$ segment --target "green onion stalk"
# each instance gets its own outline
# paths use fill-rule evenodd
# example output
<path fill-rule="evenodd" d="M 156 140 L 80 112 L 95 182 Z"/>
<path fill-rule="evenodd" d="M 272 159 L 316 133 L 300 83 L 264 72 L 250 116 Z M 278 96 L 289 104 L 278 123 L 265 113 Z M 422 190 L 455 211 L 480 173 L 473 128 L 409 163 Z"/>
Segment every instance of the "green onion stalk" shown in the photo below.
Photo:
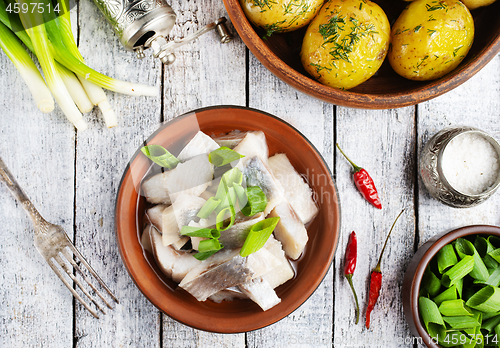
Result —
<path fill-rule="evenodd" d="M 19 70 L 19 66 L 26 66 L 26 54 L 19 53 L 23 47 L 15 40 L 11 40 L 14 34 L 36 55 L 44 72 L 47 84 L 54 97 L 67 117 L 82 131 L 86 126 L 77 108 L 86 113 L 89 109 L 89 102 L 94 105 L 98 105 L 103 114 L 107 127 L 110 128 L 117 125 L 116 117 L 102 88 L 119 93 L 136 96 L 157 96 L 157 88 L 155 87 L 118 80 L 97 72 L 85 64 L 76 44 L 71 29 L 69 10 L 64 0 L 58 0 L 61 11 L 61 16 L 57 17 L 47 11 L 43 15 L 36 13 L 20 13 L 21 18 L 17 16 L 8 16 L 5 1 L 0 0 L 0 21 L 3 25 L 2 32 L 2 42 L 9 41 L 9 48 L 3 48 Z M 35 84 L 34 79 L 38 79 L 38 85 L 44 80 L 37 77 L 29 77 L 27 83 L 33 94 Z M 36 75 L 32 69 L 34 65 L 29 65 L 29 71 L 33 72 L 28 76 L 26 71 L 22 71 L 23 78 Z M 83 88 L 76 85 L 72 74 L 75 74 Z M 39 86 L 35 91 L 47 91 L 47 87 Z M 39 105 L 47 112 L 51 109 L 43 104 Z M 77 103 L 78 107 L 71 105 L 72 99 Z M 20 4 L 27 3 L 26 0 L 20 0 Z M 44 4 L 49 5 L 48 0 L 43 0 Z M 12 55 L 12 51 L 17 54 Z"/>
<path fill-rule="evenodd" d="M 102 88 L 87 80 L 83 76 L 78 75 L 79 80 L 90 100 L 92 104 L 98 106 L 100 109 L 107 127 L 110 128 L 114 127 L 118 125 L 116 116 L 109 102 L 107 97 Z M 71 28 L 70 11 L 69 13 L 68 3 L 64 0 L 58 0 L 62 15 L 56 17 L 54 22 L 57 26 L 62 39 L 63 43 L 68 49 L 74 57 L 78 58 L 83 63 L 85 63 L 84 59 L 77 47 Z"/>
<path fill-rule="evenodd" d="M 73 123 L 77 130 L 82 131 L 86 129 L 87 125 L 83 119 L 82 115 L 73 101 L 56 67 L 55 62 L 50 50 L 46 28 L 43 22 L 43 18 L 39 13 L 28 11 L 24 14 L 22 10 L 20 13 L 21 20 L 32 42 L 34 50 L 44 73 L 49 88 L 61 109 L 71 123 Z M 30 4 L 25 0 L 20 0 L 20 4 Z"/>
<path fill-rule="evenodd" d="M 48 113 L 54 110 L 54 101 L 50 92 L 46 85 L 44 80 L 33 61 L 11 30 L 2 23 L 0 21 L 0 46 L 5 53 L 13 63 L 16 68 L 27 85 L 37 106 L 43 113 Z"/>

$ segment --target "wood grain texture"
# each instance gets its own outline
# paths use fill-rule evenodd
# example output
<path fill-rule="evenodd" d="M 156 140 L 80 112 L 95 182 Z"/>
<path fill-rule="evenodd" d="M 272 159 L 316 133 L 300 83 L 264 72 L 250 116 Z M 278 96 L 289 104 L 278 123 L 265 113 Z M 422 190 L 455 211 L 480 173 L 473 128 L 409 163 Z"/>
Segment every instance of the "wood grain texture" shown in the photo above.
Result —
<path fill-rule="evenodd" d="M 498 54 L 485 68 L 463 85 L 445 95 L 420 105 L 418 109 L 418 145 L 419 155 L 426 142 L 436 133 L 446 126 L 467 125 L 484 130 L 500 142 L 500 127 L 498 121 L 500 114 L 500 58 Z M 500 196 L 498 192 L 481 205 L 471 208 L 459 209 L 446 206 L 430 196 L 419 177 L 418 186 L 419 246 L 433 236 L 458 227 L 476 224 L 489 224 L 498 226 L 500 222 L 499 212 L 500 208 Z"/>
<path fill-rule="evenodd" d="M 500 140 L 500 127 L 498 120 L 500 113 L 500 55 L 493 60 L 484 69 L 464 85 L 449 93 L 419 106 L 418 118 L 419 152 L 432 136 L 444 127 L 460 125 L 467 125 L 481 129 L 492 135 L 495 139 Z M 419 227 L 421 244 L 434 235 L 452 228 L 472 224 L 492 224 L 497 226 L 500 222 L 500 218 L 498 214 L 500 205 L 500 196 L 496 194 L 484 203 L 476 207 L 464 209 L 451 208 L 442 204 L 430 196 L 419 177 Z M 440 214 L 435 213 L 440 210 Z"/>
<path fill-rule="evenodd" d="M 482 223 L 499 225 L 500 192 L 479 207 L 462 210 L 447 207 L 429 196 L 417 174 L 417 162 L 422 147 L 431 136 L 445 126 L 463 124 L 481 128 L 500 140 L 500 56 L 496 56 L 482 71 L 463 85 L 445 95 L 414 107 L 380 111 L 348 109 L 321 102 L 293 89 L 270 73 L 245 47 L 240 37 L 226 45 L 220 44 L 214 31 L 177 51 L 174 65 L 162 68 L 146 50 L 146 59 L 139 61 L 133 53 L 124 50 L 110 26 L 90 1 L 82 1 L 72 10 L 73 30 L 79 41 L 81 51 L 90 66 L 117 78 L 158 86 L 158 98 L 135 98 L 106 92 L 118 116 L 119 128 L 107 130 L 98 110 L 84 116 L 89 124 L 87 131 L 78 134 L 57 107 L 53 113 L 43 114 L 34 107 L 31 96 L 16 70 L 4 54 L 0 54 L 0 154 L 43 216 L 64 227 L 82 253 L 119 298 L 121 304 L 97 321 L 76 302 L 34 249 L 31 223 L 4 187 L 0 184 L 0 224 L 5 228 L 0 238 L 0 347 L 232 347 L 414 347 L 401 307 L 401 288 L 404 272 L 416 248 L 436 233 L 459 226 Z M 292 124 L 316 146 L 335 175 L 341 201 L 342 233 L 334 263 L 319 288 L 303 306 L 276 324 L 247 334 L 229 335 L 212 334 L 187 327 L 162 314 L 144 298 L 128 275 L 120 259 L 114 235 L 114 202 L 123 170 L 138 147 L 164 121 L 194 109 L 219 104 L 247 105 L 273 114 Z M 394 218 L 404 205 L 407 211 L 399 221 L 388 245 L 382 266 L 384 278 L 381 296 L 372 316 L 372 329 L 366 330 L 361 323 L 355 327 L 352 295 L 343 275 L 343 259 L 348 234 L 354 229 L 359 236 L 359 258 L 354 280 L 364 315 L 369 276 Z M 217 0 L 171 1 L 178 18 L 172 37 L 182 37 L 225 14 L 223 3 Z M 347 154 L 371 173 L 379 190 L 384 208 L 380 212 L 363 200 L 354 186 L 349 165 L 334 148 L 335 141 L 339 142 Z"/>
<path fill-rule="evenodd" d="M 212 30 L 190 44 L 183 46 L 175 52 L 177 58 L 175 64 L 164 67 L 164 120 L 168 121 L 177 116 L 195 109 L 215 105 L 245 105 L 245 89 L 246 73 L 244 56 L 245 49 L 238 37 L 228 44 L 221 44 L 219 36 Z M 245 334 L 225 335 L 209 333 L 188 327 L 175 321 L 166 315 L 163 315 L 163 347 L 198 347 L 202 348 L 217 347 L 245 347 Z M 171 34 L 171 38 L 181 38 L 198 30 L 203 26 L 225 15 L 225 11 L 222 2 L 214 0 L 204 1 L 199 0 L 186 2 L 182 1 L 170 3 L 177 15 L 177 21 Z"/>
<path fill-rule="evenodd" d="M 76 307 L 75 337 L 79 347 L 159 347 L 160 339 L 159 334 L 160 316 L 158 312 L 141 294 L 129 276 L 120 259 L 115 237 L 114 216 L 114 207 L 117 192 L 123 172 L 132 156 L 142 143 L 158 126 L 161 116 L 161 106 L 160 97 L 133 97 L 107 92 L 109 100 L 117 115 L 119 127 L 107 130 L 97 108 L 92 112 L 88 130 L 78 134 L 77 141 L 75 220 L 76 232 L 76 245 L 101 277 L 111 288 L 120 301 L 117 307 L 99 320 L 93 319 L 79 303 Z M 160 79 L 161 65 L 152 58 L 139 61 L 133 53 L 125 51 L 109 25 L 92 2 L 81 2 L 79 10 L 80 50 L 90 66 L 108 75 L 125 80 L 156 86 L 160 96 Z"/>
<path fill-rule="evenodd" d="M 410 336 L 404 317 L 400 295 L 403 276 L 413 250 L 415 231 L 414 192 L 415 120 L 413 107 L 394 110 L 370 111 L 345 108 L 338 108 L 336 121 L 337 141 L 344 151 L 357 165 L 365 168 L 372 177 L 378 190 L 383 209 L 379 210 L 366 202 L 357 190 L 352 179 L 353 168 L 337 150 L 336 154 L 337 182 L 341 203 L 342 218 L 341 239 L 336 257 L 334 339 L 337 347 L 358 346 L 383 347 L 409 347 L 413 346 L 397 340 Z M 383 256 L 382 267 L 383 280 L 380 298 L 371 316 L 371 325 L 369 331 L 365 327 L 365 316 L 367 305 L 370 274 L 377 262 L 386 237 L 395 218 L 403 208 L 407 209 L 396 225 Z M 357 267 L 353 277 L 360 305 L 360 324 L 354 325 L 355 312 L 353 296 L 343 273 L 345 249 L 351 231 L 355 231 L 358 238 L 358 255 Z"/>
<path fill-rule="evenodd" d="M 263 67 L 251 53 L 249 59 L 249 106 L 268 112 L 289 122 L 312 142 L 325 159 L 331 170 L 333 171 L 333 158 L 332 154 L 333 136 L 333 106 L 302 94 L 284 83 Z M 272 326 L 246 334 L 249 347 L 259 347 L 264 346 L 283 347 L 308 342 L 317 347 L 331 346 L 332 342 L 333 294 L 333 273 L 331 268 L 314 294 L 300 307 L 296 311 Z"/>
<path fill-rule="evenodd" d="M 58 107 L 50 114 L 44 114 L 37 109 L 26 85 L 13 65 L 2 52 L 0 58 L 1 77 L 0 82 L 0 106 L 3 110 L 0 119 L 0 155 L 29 198 L 47 220 L 60 225 L 73 237 L 74 138 L 75 132 L 73 127 L 66 119 Z M 33 245 L 33 227 L 26 214 L 4 185 L 0 183 L 0 224 L 3 228 L 0 236 L 0 347 L 71 347 L 72 339 L 72 296 Z"/>

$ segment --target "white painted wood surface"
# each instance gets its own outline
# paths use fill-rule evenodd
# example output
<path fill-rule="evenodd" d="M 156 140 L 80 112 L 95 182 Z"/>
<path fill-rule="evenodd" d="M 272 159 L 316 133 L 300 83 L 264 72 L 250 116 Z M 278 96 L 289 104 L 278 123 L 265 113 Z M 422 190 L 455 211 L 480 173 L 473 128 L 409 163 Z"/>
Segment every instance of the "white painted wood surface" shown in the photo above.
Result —
<path fill-rule="evenodd" d="M 429 196 L 417 174 L 417 160 L 424 143 L 444 126 L 463 124 L 479 127 L 500 140 L 500 55 L 468 82 L 443 96 L 417 106 L 394 110 L 372 111 L 339 107 L 319 101 L 294 90 L 279 80 L 261 65 L 238 38 L 223 46 L 212 32 L 177 51 L 177 63 L 163 69 L 149 54 L 142 62 L 123 49 L 111 28 L 90 0 L 82 0 L 71 12 L 81 51 L 91 67 L 115 77 L 158 86 L 158 98 L 135 98 L 107 93 L 118 116 L 119 127 L 107 131 L 98 111 L 85 116 L 89 124 L 88 131 L 77 133 L 57 108 L 47 116 L 37 111 L 19 75 L 5 55 L 0 54 L 0 107 L 0 154 L 34 203 L 48 220 L 62 225 L 91 264 L 121 300 L 120 306 L 96 321 L 75 301 L 33 247 L 31 223 L 4 186 L 0 186 L 0 225 L 4 227 L 0 237 L 0 347 L 346 347 L 414 347 L 402 310 L 401 289 L 404 272 L 416 248 L 435 234 L 451 228 L 471 224 L 500 224 L 500 193 L 476 208 L 457 210 L 443 205 Z M 271 113 L 288 121 L 306 135 L 323 155 L 335 176 L 341 202 L 341 235 L 335 260 L 323 282 L 311 298 L 295 312 L 272 326 L 246 334 L 224 335 L 208 333 L 187 327 L 162 314 L 143 297 L 129 277 L 120 259 L 114 236 L 114 201 L 122 172 L 138 146 L 164 121 L 196 108 L 222 104 L 245 105 Z M 179 19 L 172 35 L 182 36 L 225 14 L 224 6 L 220 0 L 171 1 Z M 403 207 L 407 209 L 397 225 L 385 254 L 382 268 L 384 277 L 381 297 L 372 315 L 371 330 L 364 329 L 368 279 L 393 220 Z M 335 141 L 359 165 L 365 167 L 372 175 L 380 192 L 384 210 L 376 210 L 363 200 L 353 185 L 349 165 L 334 148 Z M 344 253 L 348 235 L 353 229 L 358 233 L 359 257 L 354 279 L 362 310 L 361 323 L 354 326 L 354 306 L 350 289 L 342 274 Z"/>

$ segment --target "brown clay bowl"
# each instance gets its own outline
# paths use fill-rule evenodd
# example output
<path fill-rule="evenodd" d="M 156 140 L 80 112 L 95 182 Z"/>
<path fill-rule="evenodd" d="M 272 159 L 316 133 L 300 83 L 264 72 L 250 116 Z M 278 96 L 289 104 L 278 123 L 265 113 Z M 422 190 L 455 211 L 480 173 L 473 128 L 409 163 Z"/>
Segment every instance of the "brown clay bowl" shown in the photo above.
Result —
<path fill-rule="evenodd" d="M 500 237 L 500 227 L 485 225 L 473 225 L 456 229 L 431 238 L 419 248 L 413 257 L 405 274 L 402 288 L 404 313 L 411 330 L 415 336 L 420 336 L 425 344 L 430 348 L 438 348 L 440 347 L 428 334 L 419 314 L 418 303 L 419 292 L 423 274 L 429 263 L 441 248 L 458 238 L 476 234 L 495 235 Z"/>
<path fill-rule="evenodd" d="M 467 56 L 455 70 L 437 80 L 422 82 L 408 80 L 395 73 L 386 59 L 377 74 L 364 83 L 348 91 L 344 91 L 323 85 L 313 79 L 302 66 L 300 59 L 300 51 L 305 28 L 293 32 L 281 34 L 274 34 L 267 40 L 261 40 L 263 33 L 257 28 L 253 27 L 247 19 L 240 5 L 240 0 L 224 0 L 225 7 L 234 26 L 239 35 L 250 50 L 262 64 L 280 79 L 300 91 L 327 102 L 343 106 L 370 109 L 382 109 L 397 108 L 416 104 L 434 98 L 451 90 L 468 80 L 489 62 L 500 50 L 500 0 L 487 7 L 476 9 L 471 12 L 474 18 L 475 28 L 475 37 L 473 45 Z M 401 0 L 375 0 L 385 11 L 392 26 L 399 14 L 407 3 Z"/>
<path fill-rule="evenodd" d="M 150 161 L 138 151 L 133 157 L 125 171 L 118 193 L 116 205 L 116 235 L 120 253 L 124 264 L 133 280 L 142 293 L 159 309 L 176 320 L 189 326 L 203 330 L 222 333 L 238 333 L 258 329 L 276 322 L 297 309 L 315 291 L 330 267 L 338 241 L 340 228 L 339 202 L 336 189 L 330 172 L 322 157 L 314 147 L 301 133 L 279 118 L 256 110 L 234 106 L 203 108 L 179 117 L 163 125 L 148 139 L 147 143 L 162 145 L 176 155 L 195 133 L 200 129 L 210 135 L 224 133 L 237 129 L 242 131 L 251 130 L 262 130 L 266 135 L 270 153 L 286 153 L 296 170 L 307 177 L 316 195 L 316 199 L 319 206 L 319 214 L 307 227 L 309 238 L 305 253 L 295 264 L 297 276 L 276 289 L 278 296 L 282 299 L 281 303 L 265 312 L 250 300 L 237 300 L 218 304 L 211 301 L 199 302 L 160 272 L 151 255 L 143 250 L 139 240 L 146 201 L 138 192 L 141 181 L 151 168 Z"/>

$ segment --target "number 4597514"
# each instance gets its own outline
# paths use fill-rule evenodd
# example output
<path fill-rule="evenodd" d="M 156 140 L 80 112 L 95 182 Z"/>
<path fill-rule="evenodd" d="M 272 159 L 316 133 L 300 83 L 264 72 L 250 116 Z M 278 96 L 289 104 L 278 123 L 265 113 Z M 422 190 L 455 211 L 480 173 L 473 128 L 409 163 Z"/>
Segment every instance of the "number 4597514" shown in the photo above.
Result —
<path fill-rule="evenodd" d="M 476 343 L 477 344 L 482 344 L 483 340 L 483 335 L 481 334 L 468 334 L 467 336 L 461 333 L 455 332 L 453 333 L 448 333 L 443 340 L 443 342 L 449 344 L 453 345 L 457 345 L 462 344 L 460 345 Z"/>
<path fill-rule="evenodd" d="M 21 12 L 24 13 L 38 13 L 40 14 L 46 11 L 49 13 L 51 12 L 60 13 L 59 4 L 56 4 L 54 8 L 50 3 L 46 4 L 40 3 L 13 3 L 15 4 L 9 3 L 7 7 L 6 6 L 6 11 L 10 13 L 15 13 L 17 14 Z"/>

